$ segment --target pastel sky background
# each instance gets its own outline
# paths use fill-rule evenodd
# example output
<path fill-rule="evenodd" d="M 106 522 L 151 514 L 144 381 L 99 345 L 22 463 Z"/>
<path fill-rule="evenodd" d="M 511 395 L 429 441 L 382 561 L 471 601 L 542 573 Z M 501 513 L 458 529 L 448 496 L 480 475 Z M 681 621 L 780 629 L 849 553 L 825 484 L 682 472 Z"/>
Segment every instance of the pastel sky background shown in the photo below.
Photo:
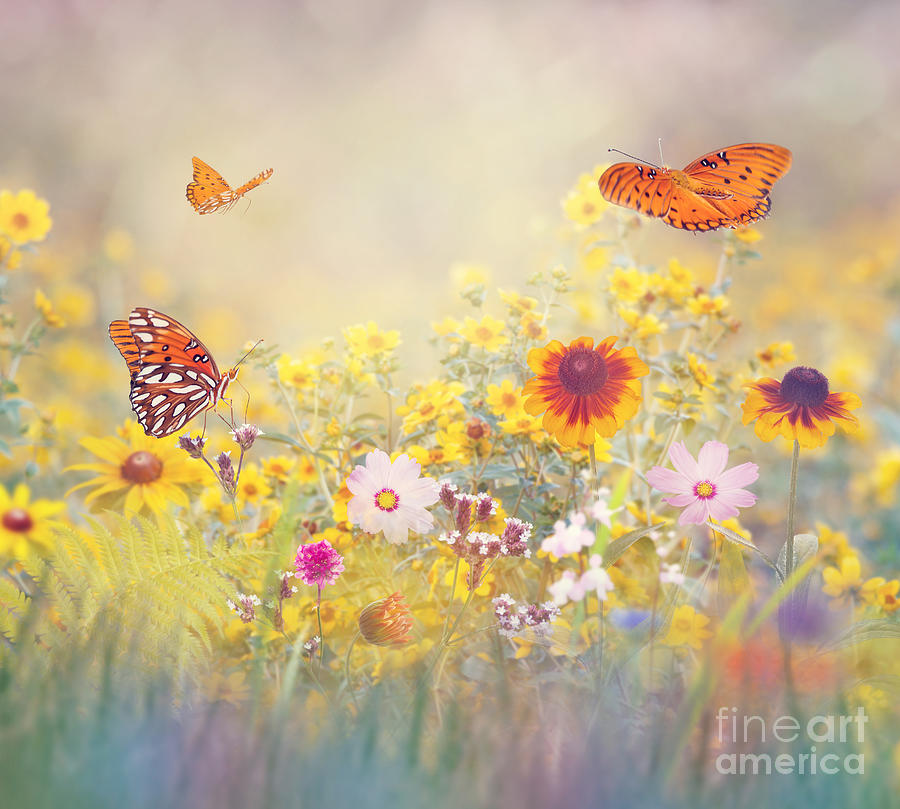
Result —
<path fill-rule="evenodd" d="M 706 151 L 751 139 L 781 143 L 794 150 L 794 167 L 774 192 L 773 216 L 764 225 L 766 251 L 792 248 L 839 223 L 897 209 L 900 144 L 900 5 L 895 2 L 613 2 L 424 2 L 411 0 L 279 2 L 111 2 L 107 0 L 25 3 L 4 1 L 0 37 L 0 180 L 5 188 L 31 187 L 51 202 L 55 223 L 49 247 L 75 250 L 101 290 L 98 325 L 140 303 L 228 324 L 229 348 L 263 334 L 286 346 L 315 341 L 347 324 L 373 318 L 384 326 L 425 332 L 428 320 L 464 311 L 453 301 L 448 269 L 457 261 L 491 266 L 497 283 L 521 288 L 527 275 L 559 261 L 560 201 L 579 174 L 606 160 L 608 145 L 657 160 L 657 139 L 662 137 L 667 163 L 680 166 Z M 265 167 L 275 167 L 273 179 L 226 215 L 197 217 L 183 197 L 194 153 L 209 162 L 236 187 Z M 647 261 L 688 253 L 712 264 L 719 245 L 649 222 L 643 237 Z M 137 256 L 130 271 L 90 270 L 106 232 L 121 227 L 133 235 Z M 171 280 L 171 288 L 150 302 L 138 279 L 151 266 Z"/>

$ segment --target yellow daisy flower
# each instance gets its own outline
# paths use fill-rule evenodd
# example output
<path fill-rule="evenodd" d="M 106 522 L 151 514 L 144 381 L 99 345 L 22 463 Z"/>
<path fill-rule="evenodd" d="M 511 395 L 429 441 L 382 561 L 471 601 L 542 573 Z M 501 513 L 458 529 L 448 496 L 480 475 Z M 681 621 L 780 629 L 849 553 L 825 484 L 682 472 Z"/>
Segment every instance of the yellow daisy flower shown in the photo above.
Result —
<path fill-rule="evenodd" d="M 608 202 L 603 198 L 598 185 L 598 178 L 606 166 L 597 166 L 592 173 L 585 173 L 580 175 L 575 186 L 568 194 L 562 202 L 563 211 L 566 217 L 577 224 L 588 225 L 596 223 L 610 206 Z"/>
<path fill-rule="evenodd" d="M 432 322 L 431 326 L 434 332 L 439 336 L 443 337 L 455 332 L 459 331 L 461 327 L 461 323 L 453 317 L 447 316 L 442 321 L 436 322 Z"/>
<path fill-rule="evenodd" d="M 0 484 L 0 557 L 25 558 L 32 549 L 40 553 L 49 551 L 54 545 L 53 529 L 59 524 L 50 518 L 65 510 L 65 503 L 41 499 L 31 502 L 29 487 L 23 483 L 19 483 L 11 495 Z"/>
<path fill-rule="evenodd" d="M 84 498 L 87 505 L 100 497 L 124 495 L 124 511 L 135 513 L 147 509 L 155 513 L 165 513 L 170 502 L 185 507 L 191 504 L 184 488 L 201 481 L 202 464 L 177 447 L 175 440 L 160 440 L 146 435 L 130 422 L 126 422 L 126 426 L 121 432 L 124 440 L 113 436 L 103 438 L 85 437 L 79 443 L 98 458 L 99 462 L 71 465 L 68 470 L 76 471 L 83 470 L 97 472 L 98 476 L 73 487 L 69 493 L 85 487 L 96 487 Z"/>
<path fill-rule="evenodd" d="M 521 314 L 535 309 L 539 303 L 538 300 L 532 297 L 521 295 L 514 291 L 508 291 L 501 289 L 497 289 L 501 298 L 513 312 Z"/>
<path fill-rule="evenodd" d="M 487 388 L 487 395 L 486 399 L 488 406 L 493 414 L 498 416 L 507 417 L 518 410 L 521 402 L 521 389 L 515 386 L 512 379 L 505 379 L 499 384 L 489 384 Z"/>
<path fill-rule="evenodd" d="M 42 241 L 46 236 L 52 225 L 52 220 L 49 216 L 49 206 L 46 201 L 37 197 L 33 191 L 26 189 L 14 194 L 8 190 L 0 191 L 0 232 L 6 235 L 13 244 L 18 245 Z"/>
<path fill-rule="evenodd" d="M 687 301 L 687 306 L 690 312 L 696 315 L 714 315 L 721 314 L 729 306 L 729 300 L 724 296 L 720 295 L 712 298 L 706 293 L 702 293 Z"/>
<path fill-rule="evenodd" d="M 242 467 L 237 487 L 236 496 L 239 503 L 251 503 L 258 506 L 261 501 L 271 494 L 272 490 L 261 473 L 258 465 L 245 463 Z"/>
<path fill-rule="evenodd" d="M 779 364 L 796 361 L 796 357 L 793 342 L 778 342 L 770 343 L 766 348 L 756 351 L 756 356 L 762 365 L 770 368 Z"/>
<path fill-rule="evenodd" d="M 284 455 L 268 457 L 262 461 L 262 470 L 265 475 L 279 482 L 286 483 L 296 463 L 295 459 Z"/>
<path fill-rule="evenodd" d="M 861 568 L 859 560 L 855 555 L 842 556 L 839 562 L 839 567 L 826 567 L 823 571 L 823 578 L 825 582 L 823 592 L 835 599 L 834 606 L 840 606 L 849 598 L 855 598 L 858 594 L 863 583 L 861 575 Z"/>
<path fill-rule="evenodd" d="M 464 338 L 473 345 L 481 347 L 490 352 L 495 352 L 510 341 L 508 336 L 504 334 L 505 326 L 504 322 L 485 314 L 479 322 L 470 316 L 466 317 L 460 332 Z"/>
<path fill-rule="evenodd" d="M 635 303 L 646 294 L 648 287 L 648 276 L 633 267 L 626 269 L 620 267 L 615 269 L 609 280 L 609 291 L 616 299 L 624 303 Z"/>
<path fill-rule="evenodd" d="M 16 270 L 21 264 L 22 256 L 22 252 L 14 248 L 11 242 L 0 234 L 0 267 L 4 267 L 7 270 Z"/>
<path fill-rule="evenodd" d="M 389 331 L 380 331 L 377 325 L 373 320 L 366 323 L 347 327 L 343 331 L 344 337 L 351 353 L 358 357 L 370 357 L 387 353 L 394 350 L 401 342 L 399 332 L 395 330 Z"/>
<path fill-rule="evenodd" d="M 34 303 L 36 309 L 42 317 L 45 324 L 52 328 L 60 328 L 65 326 L 66 322 L 60 315 L 56 313 L 50 300 L 43 292 L 40 288 L 35 290 Z"/>
<path fill-rule="evenodd" d="M 275 363 L 280 381 L 287 386 L 301 390 L 313 388 L 319 379 L 319 368 L 317 363 L 308 359 L 293 358 L 286 354 L 282 354 Z"/>
<path fill-rule="evenodd" d="M 620 307 L 617 312 L 637 339 L 644 340 L 656 335 L 664 333 L 668 328 L 668 324 L 662 321 L 654 314 L 642 314 L 634 310 Z"/>
<path fill-rule="evenodd" d="M 433 380 L 426 385 L 416 385 L 407 397 L 405 404 L 397 408 L 397 412 L 403 419 L 403 432 L 408 434 L 440 417 L 451 419 L 460 416 L 464 413 L 464 407 L 457 399 L 465 390 L 465 385 L 459 381 L 446 383 L 440 380 Z"/>
<path fill-rule="evenodd" d="M 713 633 L 705 628 L 710 620 L 707 616 L 696 612 L 694 607 L 682 603 L 674 612 L 668 632 L 662 642 L 671 646 L 678 646 L 687 645 L 695 649 L 701 649 L 703 639 L 711 637 Z"/>

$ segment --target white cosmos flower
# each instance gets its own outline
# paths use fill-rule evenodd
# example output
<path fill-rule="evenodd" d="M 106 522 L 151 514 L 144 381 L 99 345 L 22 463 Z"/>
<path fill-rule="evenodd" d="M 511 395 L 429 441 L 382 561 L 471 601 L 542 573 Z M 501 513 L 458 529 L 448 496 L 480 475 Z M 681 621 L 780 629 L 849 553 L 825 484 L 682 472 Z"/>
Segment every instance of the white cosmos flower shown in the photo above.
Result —
<path fill-rule="evenodd" d="M 420 477 L 421 469 L 420 464 L 405 454 L 400 455 L 392 463 L 387 453 L 377 449 L 367 453 L 365 466 L 357 465 L 346 481 L 353 496 L 347 505 L 349 521 L 371 535 L 383 532 L 389 543 L 400 544 L 407 542 L 409 529 L 421 533 L 433 528 L 434 518 L 425 508 L 437 502 L 439 495 L 439 485 L 433 478 Z"/>

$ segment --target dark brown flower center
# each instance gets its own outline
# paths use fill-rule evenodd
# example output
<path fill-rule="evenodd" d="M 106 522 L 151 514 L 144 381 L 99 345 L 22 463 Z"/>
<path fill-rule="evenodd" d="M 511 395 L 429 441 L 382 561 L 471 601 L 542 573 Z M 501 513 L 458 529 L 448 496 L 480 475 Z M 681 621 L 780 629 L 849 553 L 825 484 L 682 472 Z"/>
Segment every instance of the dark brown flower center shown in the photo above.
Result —
<path fill-rule="evenodd" d="M 131 454 L 121 466 L 121 476 L 132 483 L 145 484 L 158 479 L 162 475 L 163 464 L 157 456 L 147 451 L 138 451 Z"/>
<path fill-rule="evenodd" d="M 781 383 L 780 393 L 783 399 L 789 402 L 808 407 L 818 407 L 824 403 L 829 393 L 829 386 L 827 378 L 819 371 L 810 367 L 798 366 L 786 373 Z"/>
<path fill-rule="evenodd" d="M 34 525 L 34 521 L 28 512 L 22 508 L 14 507 L 5 512 L 2 518 L 2 526 L 8 530 L 19 533 L 27 533 Z"/>
<path fill-rule="evenodd" d="M 583 396 L 592 395 L 602 388 L 608 378 L 608 370 L 606 362 L 598 351 L 582 347 L 568 350 L 559 365 L 558 374 L 560 382 L 568 393 Z"/>

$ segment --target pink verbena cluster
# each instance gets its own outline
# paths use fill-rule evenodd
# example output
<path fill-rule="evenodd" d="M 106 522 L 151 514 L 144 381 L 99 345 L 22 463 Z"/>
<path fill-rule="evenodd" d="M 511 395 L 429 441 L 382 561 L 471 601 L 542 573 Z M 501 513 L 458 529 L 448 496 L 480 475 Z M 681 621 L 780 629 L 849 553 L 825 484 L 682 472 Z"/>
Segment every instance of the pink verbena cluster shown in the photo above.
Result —
<path fill-rule="evenodd" d="M 495 615 L 498 623 L 498 631 L 506 637 L 512 638 L 522 634 L 526 628 L 532 629 L 538 636 L 545 637 L 552 634 L 552 622 L 560 613 L 560 609 L 552 602 L 547 602 L 542 605 L 534 604 L 519 604 L 508 594 L 504 594 L 493 599 Z"/>
<path fill-rule="evenodd" d="M 468 563 L 469 567 L 466 583 L 471 592 L 479 587 L 486 572 L 487 562 L 503 557 L 530 557 L 531 552 L 527 544 L 533 528 L 531 524 L 515 518 L 505 518 L 505 529 L 500 535 L 483 531 L 470 531 L 472 522 L 485 522 L 496 510 L 496 503 L 485 492 L 475 496 L 456 493 L 454 485 L 445 483 L 441 487 L 441 501 L 454 517 L 456 528 L 441 535 L 439 540 L 447 543 L 458 557 Z"/>

